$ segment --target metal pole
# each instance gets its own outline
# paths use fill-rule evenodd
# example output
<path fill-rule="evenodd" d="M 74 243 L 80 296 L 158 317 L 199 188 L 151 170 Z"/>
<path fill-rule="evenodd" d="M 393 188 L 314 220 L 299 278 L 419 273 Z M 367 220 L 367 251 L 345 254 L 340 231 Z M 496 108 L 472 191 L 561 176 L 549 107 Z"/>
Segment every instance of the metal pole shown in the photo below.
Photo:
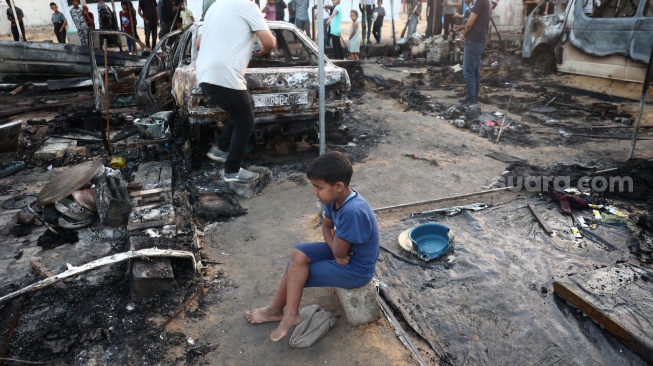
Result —
<path fill-rule="evenodd" d="M 652 67 L 653 55 L 653 47 L 651 52 L 644 82 L 642 94 L 640 98 L 640 104 L 631 142 L 631 145 L 628 157 L 628 159 L 632 159 L 633 157 L 640 123 L 643 112 L 644 106 L 646 102 L 649 87 L 651 80 Z"/>
<path fill-rule="evenodd" d="M 394 0 L 390 0 L 391 8 L 391 18 L 392 34 L 393 46 L 396 47 L 396 39 L 394 15 Z"/>
<path fill-rule="evenodd" d="M 318 30 L 319 36 L 317 37 L 318 45 L 318 76 L 319 90 L 318 94 L 319 114 L 319 140 L 320 148 L 319 150 L 320 156 L 326 152 L 326 139 L 325 116 L 325 78 L 324 35 L 325 30 L 323 18 L 324 7 L 323 0 L 317 0 L 317 7 L 320 20 L 318 23 Z"/>
<path fill-rule="evenodd" d="M 513 186 L 505 187 L 487 190 L 488 191 L 483 191 L 471 193 L 452 196 L 429 200 L 408 203 L 389 206 L 373 209 L 373 212 L 377 213 L 394 209 L 398 209 L 440 202 L 471 197 L 504 191 L 508 190 L 515 189 L 514 185 Z"/>
<path fill-rule="evenodd" d="M 108 66 L 107 43 L 107 39 L 105 38 L 103 43 L 105 70 L 104 68 L 105 98 L 106 120 L 106 142 L 105 146 L 107 150 L 107 154 L 110 158 L 111 154 L 110 145 L 110 116 L 109 95 L 108 72 Z"/>

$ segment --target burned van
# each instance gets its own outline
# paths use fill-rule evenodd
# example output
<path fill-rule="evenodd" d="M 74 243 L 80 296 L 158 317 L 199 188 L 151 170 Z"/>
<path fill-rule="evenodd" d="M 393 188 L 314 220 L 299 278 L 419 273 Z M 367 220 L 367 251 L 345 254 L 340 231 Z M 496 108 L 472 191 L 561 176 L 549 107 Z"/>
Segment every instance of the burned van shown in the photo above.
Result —
<path fill-rule="evenodd" d="M 557 71 L 626 81 L 643 82 L 653 43 L 653 0 L 602 0 L 600 6 L 595 9 L 592 16 L 586 15 L 584 11 L 585 2 L 590 0 L 569 0 L 564 12 L 545 16 L 537 15 L 538 11 L 533 11 L 526 21 L 522 52 L 525 61 L 530 62 L 536 70 L 543 72 Z"/>

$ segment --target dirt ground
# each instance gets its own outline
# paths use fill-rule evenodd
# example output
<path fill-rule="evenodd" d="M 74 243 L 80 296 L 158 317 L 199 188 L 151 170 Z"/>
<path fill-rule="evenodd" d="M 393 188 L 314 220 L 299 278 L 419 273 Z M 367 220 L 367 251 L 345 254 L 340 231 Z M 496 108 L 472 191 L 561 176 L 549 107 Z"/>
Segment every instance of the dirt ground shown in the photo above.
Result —
<path fill-rule="evenodd" d="M 543 78 L 530 75 L 526 68 L 510 69 L 514 59 L 501 59 L 502 71 L 486 68 L 480 98 L 483 112 L 505 112 L 513 125 L 526 127 L 506 130 L 498 144 L 496 129 L 484 134 L 455 126 L 452 119 L 439 118 L 448 107 L 458 105 L 464 91 L 461 74 L 452 75 L 450 70 L 411 65 L 387 67 L 376 60 L 366 60 L 363 65 L 367 78 L 357 81 L 351 114 L 345 116 L 341 127 L 349 137 L 343 144 L 330 142 L 329 149 L 337 149 L 348 155 L 354 163 L 353 187 L 375 208 L 481 191 L 504 171 L 507 164 L 487 157 L 488 153 L 499 152 L 518 157 L 538 166 L 549 166 L 556 163 L 578 164 L 608 168 L 624 162 L 628 156 L 630 140 L 610 138 L 630 136 L 631 128 L 586 132 L 584 134 L 603 134 L 603 138 L 563 137 L 559 131 L 598 125 L 617 125 L 612 120 L 570 111 L 565 115 L 552 116 L 532 111 L 527 103 L 555 98 L 568 104 L 589 105 L 599 100 L 579 93 L 558 91 L 543 84 L 561 84 L 593 91 L 609 96 L 620 112 L 636 116 L 641 85 L 559 74 Z M 329 364 L 334 365 L 415 365 L 418 359 L 400 342 L 387 319 L 354 328 L 348 326 L 339 302 L 332 289 L 306 289 L 301 305 L 318 304 L 338 318 L 338 324 L 313 346 L 306 349 L 292 349 L 286 340 L 272 343 L 268 338 L 276 324 L 252 325 L 246 321 L 245 310 L 265 305 L 272 297 L 294 243 L 321 239 L 318 209 L 304 174 L 306 163 L 318 153 L 313 151 L 282 155 L 267 152 L 251 156 L 246 163 L 269 167 L 273 172 L 273 182 L 254 198 L 239 201 L 248 211 L 247 215 L 223 221 L 205 222 L 202 253 L 209 266 L 203 279 L 209 286 L 194 308 L 183 313 L 161 332 L 161 339 L 174 335 L 176 340 L 160 350 L 159 364 L 266 365 Z M 416 333 L 406 330 L 429 365 L 441 364 L 435 353 Z M 410 210 L 396 210 L 377 214 L 381 232 L 409 214 Z M 634 156 L 651 159 L 652 140 L 640 140 Z M 409 72 L 426 69 L 426 75 L 446 75 L 448 83 L 429 82 Z M 419 206 L 423 210 L 476 202 L 469 199 Z M 507 192 L 484 196 L 483 201 L 490 203 L 508 200 L 515 194 Z M 651 127 L 651 110 L 648 104 L 641 125 Z M 650 139 L 649 129 L 643 129 L 639 136 Z M 504 82 L 521 84 L 515 89 L 508 88 Z M 16 185 L 7 190 L 14 194 L 22 189 Z M 549 119 L 559 119 L 558 125 L 545 124 Z M 102 357 L 89 358 L 100 365 Z M 147 358 L 135 363 L 151 364 Z M 217 170 L 220 166 L 208 164 L 208 168 Z M 382 79 L 384 84 L 375 83 L 374 77 Z M 39 113 L 49 120 L 53 114 Z M 23 175 L 25 186 L 31 177 Z M 25 120 L 35 115 L 19 116 Z"/>
<path fill-rule="evenodd" d="M 224 223 L 219 223 L 207 234 L 205 251 L 208 257 L 222 261 L 220 267 L 233 288 L 212 305 L 205 320 L 181 320 L 176 326 L 187 335 L 217 345 L 214 351 L 202 358 L 212 364 L 300 364 L 307 363 L 379 365 L 417 364 L 415 360 L 394 336 L 392 329 L 385 320 L 369 325 L 352 329 L 342 320 L 319 343 L 307 350 L 292 349 L 285 343 L 275 344 L 268 342 L 268 336 L 276 325 L 248 325 L 243 316 L 246 309 L 263 305 L 272 297 L 292 243 L 320 238 L 314 198 L 300 171 L 289 174 L 275 174 L 274 182 L 255 198 L 240 202 L 249 210 L 246 216 Z M 536 146 L 518 146 L 502 143 L 496 144 L 469 131 L 457 128 L 449 122 L 424 113 L 406 109 L 406 105 L 368 89 L 353 107 L 350 135 L 361 145 L 353 147 L 334 147 L 355 158 L 353 185 L 375 208 L 479 191 L 504 170 L 506 164 L 484 156 L 492 152 L 501 152 L 527 160 L 534 165 L 545 166 L 555 163 L 572 163 L 595 164 L 606 167 L 627 159 L 629 140 L 588 140 L 572 144 L 557 136 L 535 136 L 540 143 Z M 344 315 L 331 289 L 307 289 L 302 304 L 318 304 L 340 317 Z M 462 87 L 451 90 L 434 90 L 421 92 L 439 103 L 456 106 Z M 364 68 L 367 75 L 376 74 L 410 84 L 410 76 L 367 63 Z M 381 231 L 406 215 L 408 210 L 377 214 Z M 595 90 L 616 95 L 628 90 L 622 87 L 612 88 L 599 80 L 593 80 Z M 438 364 L 437 358 L 429 347 L 414 336 L 421 353 L 432 364 Z M 651 141 L 640 141 L 636 156 L 650 158 Z M 484 197 L 485 201 L 495 202 L 511 198 L 505 193 Z M 464 201 L 422 206 L 424 210 L 473 201 Z M 413 154 L 436 161 L 438 165 L 406 157 Z M 619 106 L 634 112 L 637 103 L 624 103 Z M 552 80 L 571 81 L 577 85 L 573 77 L 559 76 Z M 516 92 L 513 97 L 533 98 L 533 94 Z M 483 110 L 503 110 L 495 105 L 482 105 Z M 485 94 L 508 93 L 488 90 Z M 635 92 L 621 96 L 636 98 Z M 521 117 L 512 115 L 519 122 Z"/>

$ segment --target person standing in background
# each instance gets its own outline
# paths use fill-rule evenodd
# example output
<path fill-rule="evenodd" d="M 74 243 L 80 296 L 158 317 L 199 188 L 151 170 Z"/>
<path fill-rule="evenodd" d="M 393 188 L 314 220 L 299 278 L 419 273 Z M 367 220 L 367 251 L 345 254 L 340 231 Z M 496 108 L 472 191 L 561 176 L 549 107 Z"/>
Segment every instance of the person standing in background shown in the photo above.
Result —
<path fill-rule="evenodd" d="M 268 0 L 268 2 L 265 7 L 260 11 L 265 14 L 265 17 L 267 21 L 272 21 L 276 20 L 276 11 L 275 0 Z"/>
<path fill-rule="evenodd" d="M 464 44 L 463 73 L 466 86 L 466 97 L 465 104 L 468 106 L 474 106 L 478 107 L 478 94 L 480 86 L 480 79 L 481 57 L 486 45 L 489 25 L 491 17 L 492 7 L 490 0 L 477 0 L 471 9 L 470 16 L 465 25 L 462 33 L 460 39 Z"/>
<path fill-rule="evenodd" d="M 421 0 L 413 0 L 411 4 L 411 13 L 409 16 L 407 31 L 408 31 L 407 36 L 409 39 L 416 31 L 417 27 L 420 17 L 422 10 L 422 4 Z"/>
<path fill-rule="evenodd" d="M 285 18 L 285 10 L 287 7 L 286 3 L 282 0 L 275 0 L 276 19 L 275 20 L 279 21 L 283 21 Z"/>
<path fill-rule="evenodd" d="M 358 22 L 357 23 L 358 17 L 358 12 L 351 9 L 350 16 L 352 23 L 351 23 L 349 39 L 350 44 L 349 49 L 351 60 L 359 60 L 358 53 L 360 53 L 360 42 L 361 44 L 360 28 Z"/>
<path fill-rule="evenodd" d="M 427 0 L 427 6 L 426 13 L 427 21 L 426 38 L 437 35 L 441 34 L 442 30 L 443 3 L 443 0 Z"/>
<path fill-rule="evenodd" d="M 14 7 L 16 11 L 16 15 L 15 17 L 12 9 L 10 0 L 7 0 L 8 9 L 6 13 L 7 17 L 11 24 L 11 30 L 14 40 L 19 42 L 20 38 L 18 27 L 20 27 L 20 31 L 22 34 L 23 41 L 27 41 L 26 40 L 25 30 L 23 20 L 24 15 L 21 9 L 15 6 L 14 2 Z M 16 17 L 18 19 L 16 22 Z"/>
<path fill-rule="evenodd" d="M 83 11 L 79 6 L 80 2 L 79 0 L 73 0 L 72 3 L 73 4 L 70 10 L 71 17 L 76 27 L 80 42 L 83 47 L 88 47 L 88 24 L 84 16 Z"/>
<path fill-rule="evenodd" d="M 386 12 L 382 5 L 384 0 L 378 0 L 377 7 L 373 11 L 373 25 L 372 34 L 377 42 L 377 45 L 381 43 L 382 36 L 381 32 L 383 25 L 384 18 L 386 14 Z"/>
<path fill-rule="evenodd" d="M 59 12 L 57 4 L 51 1 L 50 7 L 53 12 L 51 20 L 54 27 L 54 32 L 58 42 L 58 43 L 66 44 L 66 28 L 67 22 L 63 13 Z"/>
<path fill-rule="evenodd" d="M 366 42 L 364 41 L 367 40 L 367 44 L 371 44 L 370 38 L 371 34 L 372 22 L 372 13 L 375 7 L 374 0 L 362 0 L 359 4 L 359 10 L 361 11 L 362 33 L 362 42 Z"/>
<path fill-rule="evenodd" d="M 333 2 L 330 0 L 324 0 L 323 18 L 324 30 L 324 47 L 327 48 L 331 48 L 331 44 L 329 34 L 329 26 L 327 22 L 330 16 L 330 13 L 334 7 Z"/>
<path fill-rule="evenodd" d="M 181 0 L 161 0 L 161 15 L 160 20 L 159 39 L 163 38 L 167 34 L 170 32 L 173 26 L 176 22 L 177 14 Z"/>
<path fill-rule="evenodd" d="M 456 0 L 445 0 L 444 15 L 444 34 L 445 38 L 448 38 L 449 32 L 452 30 L 455 23 L 454 14 L 458 13 L 458 9 L 460 6 L 460 2 Z"/>
<path fill-rule="evenodd" d="M 156 44 L 159 19 L 156 0 L 139 0 L 138 9 L 138 13 L 144 22 L 145 43 L 148 48 L 153 48 Z"/>
<path fill-rule="evenodd" d="M 94 15 L 89 10 L 88 6 L 84 5 L 82 7 L 82 12 L 87 23 L 88 27 L 88 29 L 95 29 Z"/>
<path fill-rule="evenodd" d="M 183 1 L 180 5 L 180 17 L 182 21 L 182 28 L 194 23 L 194 17 L 192 12 L 189 8 L 188 10 L 186 5 L 187 5 L 185 1 Z"/>
<path fill-rule="evenodd" d="M 127 0 L 122 0 L 121 5 L 122 9 L 123 10 L 119 12 L 119 16 L 121 24 L 121 29 L 126 33 L 133 35 L 134 33 L 135 24 L 131 21 L 135 16 L 135 14 L 131 14 L 132 7 L 130 10 L 129 1 Z M 129 37 L 126 37 L 127 44 L 129 53 L 132 53 L 136 51 L 135 43 L 133 39 Z"/>
<path fill-rule="evenodd" d="M 295 9 L 295 5 L 294 0 L 291 0 L 288 4 L 287 6 L 289 15 L 289 23 L 294 24 L 295 24 L 295 13 L 296 13 Z"/>
<path fill-rule="evenodd" d="M 343 52 L 340 38 L 341 34 L 341 13 L 340 0 L 333 0 L 334 8 L 332 13 L 327 21 L 327 24 L 330 25 L 330 32 L 334 54 L 335 59 L 344 59 L 344 52 Z"/>
<path fill-rule="evenodd" d="M 295 24 L 300 30 L 304 30 L 306 34 L 309 38 L 311 37 L 309 16 L 309 12 L 310 0 L 293 0 L 295 4 L 294 3 L 295 15 Z"/>
<path fill-rule="evenodd" d="M 99 21 L 99 25 L 100 29 L 107 30 L 119 30 L 118 22 L 114 13 L 109 7 L 103 0 L 99 0 L 97 8 Z M 107 46 L 116 46 L 121 47 L 120 41 L 116 35 L 109 34 L 111 35 L 100 35 L 99 44 L 103 46 L 105 38 L 107 41 Z"/>

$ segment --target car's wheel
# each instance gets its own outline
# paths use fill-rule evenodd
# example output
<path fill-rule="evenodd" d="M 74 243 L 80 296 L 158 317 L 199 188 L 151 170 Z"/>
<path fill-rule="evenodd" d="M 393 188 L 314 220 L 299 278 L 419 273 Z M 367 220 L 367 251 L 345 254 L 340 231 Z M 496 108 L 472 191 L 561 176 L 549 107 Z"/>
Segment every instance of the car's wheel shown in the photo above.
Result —
<path fill-rule="evenodd" d="M 548 74 L 553 73 L 556 69 L 556 64 L 555 53 L 550 49 L 544 49 L 537 53 L 534 59 L 533 66 L 535 72 L 541 74 Z"/>

